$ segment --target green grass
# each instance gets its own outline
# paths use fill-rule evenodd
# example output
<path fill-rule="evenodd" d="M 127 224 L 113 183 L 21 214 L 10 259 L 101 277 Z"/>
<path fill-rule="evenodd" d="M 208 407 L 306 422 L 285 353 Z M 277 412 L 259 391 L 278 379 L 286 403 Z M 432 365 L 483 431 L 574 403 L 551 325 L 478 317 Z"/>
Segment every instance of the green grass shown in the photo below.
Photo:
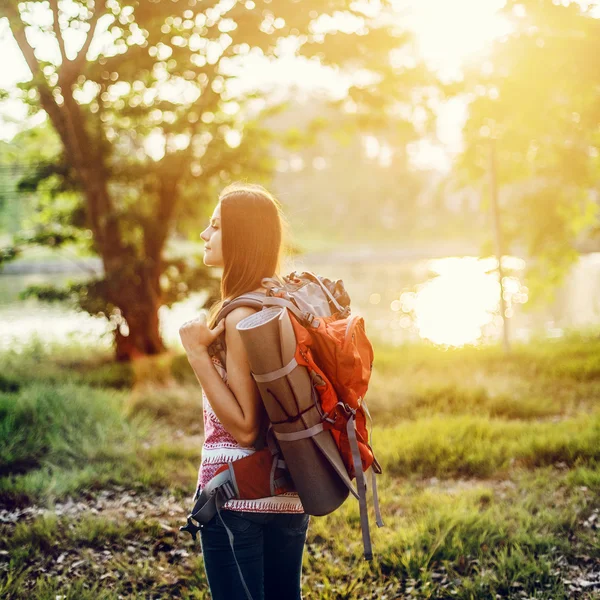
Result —
<path fill-rule="evenodd" d="M 452 477 L 456 476 L 483 477 L 502 475 L 515 464 L 519 466 L 535 467 L 562 462 L 569 466 L 600 462 L 600 414 L 558 422 L 534 423 L 488 419 L 474 416 L 440 416 L 419 420 L 381 429 L 374 435 L 373 444 L 378 459 L 388 472 L 400 476 L 416 473 L 425 476 Z"/>
<path fill-rule="evenodd" d="M 160 432 L 147 413 L 139 410 L 135 415 L 126 409 L 129 394 L 122 391 L 98 389 L 90 386 L 71 383 L 43 383 L 34 380 L 30 385 L 23 385 L 14 393 L 0 392 L 0 498 L 5 502 L 21 504 L 27 502 L 58 498 L 90 488 L 97 489 L 110 484 L 127 484 L 133 486 L 161 488 L 168 485 L 179 486 L 184 493 L 197 467 L 200 449 L 179 444 L 172 438 L 169 444 L 159 443 Z"/>
<path fill-rule="evenodd" d="M 567 477 L 549 468 L 514 473 L 514 487 L 500 488 L 499 482 L 485 481 L 460 489 L 448 489 L 424 481 L 403 482 L 385 477 L 381 485 L 381 501 L 384 508 L 386 527 L 372 532 L 375 546 L 380 550 L 373 565 L 367 567 L 361 559 L 361 546 L 357 536 L 350 536 L 351 525 L 359 521 L 356 503 L 346 503 L 341 510 L 326 518 L 312 520 L 307 564 L 312 582 L 328 582 L 318 594 L 306 596 L 316 598 L 374 598 L 383 596 L 388 577 L 396 579 L 394 589 L 399 590 L 401 582 L 411 582 L 419 597 L 438 598 L 507 597 L 516 582 L 529 593 L 546 588 L 546 598 L 564 597 L 565 586 L 557 575 L 554 564 L 559 556 L 576 563 L 577 545 L 585 543 L 585 534 L 581 524 L 589 513 L 589 501 L 579 487 L 568 484 Z M 445 572 L 449 588 L 445 589 L 431 576 Z M 350 569 L 355 577 L 349 579 L 342 574 L 344 568 Z M 332 530 L 348 533 L 332 537 L 327 532 Z M 547 503 L 547 497 L 554 497 L 557 502 Z M 334 556 L 343 559 L 336 564 Z M 596 545 L 595 556 L 600 556 Z"/>
<path fill-rule="evenodd" d="M 375 355 L 373 374 L 367 398 L 371 410 L 387 419 L 413 419 L 440 414 L 470 414 L 511 419 L 534 420 L 556 417 L 565 418 L 592 411 L 600 404 L 600 335 L 594 331 L 587 333 L 573 331 L 563 339 L 555 340 L 538 339 L 528 344 L 514 344 L 510 354 L 506 355 L 500 346 L 470 347 L 441 349 L 429 343 L 405 344 L 401 346 L 377 345 Z"/>
<path fill-rule="evenodd" d="M 312 518 L 304 561 L 304 598 L 325 600 L 374 598 L 439 599 L 529 598 L 590 600 L 600 597 L 599 589 L 571 589 L 569 582 L 592 573 L 600 561 L 600 384 L 599 369 L 600 341 L 596 332 L 570 332 L 565 339 L 515 345 L 509 357 L 499 347 L 440 349 L 426 343 L 393 347 L 376 344 L 374 371 L 367 399 L 375 421 L 373 444 L 385 474 L 379 478 L 379 493 L 386 527 L 379 529 L 371 522 L 375 554 L 373 564 L 363 561 L 357 502 L 350 498 L 339 511 L 322 518 Z M 130 518 L 117 505 L 108 514 L 52 515 L 55 502 L 74 497 L 90 503 L 104 488 L 136 490 L 137 499 L 168 492 L 189 510 L 200 458 L 202 418 L 200 389 L 185 356 L 168 354 L 138 362 L 135 366 L 114 365 L 105 350 L 76 346 L 47 348 L 35 340 L 25 351 L 0 353 L 0 503 L 7 507 L 37 503 L 51 512 L 14 525 L 0 523 L 0 596 L 10 598 L 209 598 L 199 548 L 177 531 L 183 514 L 164 512 Z M 77 568 L 57 575 L 56 560 L 66 551 L 65 563 L 84 560 Z"/>
<path fill-rule="evenodd" d="M 28 471 L 34 466 L 39 466 L 44 462 L 68 467 L 81 458 L 87 462 L 102 461 L 118 454 L 123 444 L 134 435 L 134 428 L 122 418 L 119 408 L 122 401 L 118 394 L 70 384 L 49 386 L 37 382 L 29 386 L 24 386 L 16 393 L 0 393 L 0 437 L 3 441 L 0 451 L 0 461 L 2 465 L 2 474 Z"/>
<path fill-rule="evenodd" d="M 17 386 L 30 384 L 37 381 L 46 384 L 70 383 L 90 385 L 105 388 L 130 388 L 134 382 L 134 374 L 131 364 L 115 363 L 110 351 L 101 347 L 94 348 L 72 341 L 67 345 L 45 341 L 39 336 L 34 336 L 22 351 L 8 350 L 0 353 L 0 371 L 2 378 Z"/>
<path fill-rule="evenodd" d="M 372 531 L 376 554 L 372 564 L 362 561 L 357 504 L 349 499 L 336 513 L 323 518 L 312 518 L 304 561 L 304 594 L 306 598 L 382 598 L 386 590 L 394 594 L 412 592 L 419 598 L 463 598 L 510 597 L 510 592 L 544 590 L 547 598 L 567 598 L 565 586 L 557 569 L 557 560 L 577 564 L 578 554 L 585 545 L 593 557 L 600 558 L 600 548 L 588 539 L 582 524 L 590 513 L 590 503 L 581 487 L 570 483 L 568 475 L 549 468 L 515 471 L 513 487 L 501 488 L 498 481 L 473 482 L 468 486 L 447 488 L 421 480 L 403 481 L 385 475 L 379 486 L 386 527 Z M 9 555 L 13 573 L 19 573 L 33 562 L 50 567 L 66 548 L 77 549 L 78 556 L 110 549 L 111 556 L 103 570 L 114 569 L 122 573 L 122 580 L 113 590 L 114 596 L 130 589 L 127 582 L 143 582 L 145 594 L 163 589 L 163 597 L 172 597 L 175 580 L 180 586 L 181 597 L 208 598 L 196 546 L 187 537 L 179 539 L 156 522 L 131 521 L 122 523 L 87 516 L 79 519 L 45 516 L 17 526 L 11 538 L 4 540 L 0 545 Z M 153 548 L 151 560 L 170 569 L 170 586 L 164 583 L 163 573 L 137 554 L 128 552 L 131 543 Z M 176 547 L 187 549 L 187 560 L 176 563 L 166 563 Z M 72 581 L 72 589 L 79 590 L 78 581 Z M 549 496 L 556 500 L 552 503 L 545 501 Z"/>

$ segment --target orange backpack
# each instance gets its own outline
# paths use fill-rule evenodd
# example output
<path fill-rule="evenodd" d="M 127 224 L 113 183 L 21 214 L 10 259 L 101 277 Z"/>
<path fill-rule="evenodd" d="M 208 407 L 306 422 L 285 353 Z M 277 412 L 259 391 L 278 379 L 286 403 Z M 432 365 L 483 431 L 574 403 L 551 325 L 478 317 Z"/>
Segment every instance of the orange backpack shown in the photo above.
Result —
<path fill-rule="evenodd" d="M 277 430 L 277 421 L 270 416 L 272 424 L 264 441 L 267 445 L 251 455 L 222 467 L 204 490 L 197 490 L 197 502 L 188 518 L 188 525 L 179 529 L 188 531 L 193 535 L 229 498 L 256 498 L 279 494 L 300 487 L 288 475 L 278 444 L 273 439 L 286 442 L 300 441 L 327 430 L 331 433 L 347 474 L 342 485 L 346 495 L 337 498 L 327 511 L 309 511 L 299 488 L 298 492 L 308 514 L 326 514 L 337 507 L 350 492 L 358 498 L 365 559 L 372 559 L 372 553 L 367 513 L 365 472 L 370 468 L 373 498 L 377 526 L 383 526 L 378 503 L 375 473 L 381 474 L 381 468 L 374 456 L 367 427 L 368 408 L 364 400 L 371 375 L 374 356 L 373 348 L 366 334 L 363 317 L 350 314 L 350 301 L 341 280 L 334 282 L 309 272 L 293 273 L 282 279 L 264 278 L 261 283 L 269 288 L 266 295 L 251 292 L 225 303 L 217 318 L 217 322 L 238 306 L 250 306 L 261 310 L 288 311 L 296 343 L 292 368 L 306 368 L 318 397 L 316 403 L 320 416 L 316 425 L 302 428 L 296 433 L 283 433 Z M 218 355 L 225 366 L 226 362 L 225 336 L 221 335 L 209 349 L 210 355 Z M 290 364 L 283 369 L 261 375 L 253 374 L 257 382 L 270 381 L 290 373 Z M 305 409 L 298 408 L 286 421 L 298 421 Z M 356 490 L 350 483 L 356 478 Z"/>
<path fill-rule="evenodd" d="M 357 316 L 342 318 L 337 313 L 329 317 L 320 318 L 316 328 L 306 328 L 293 318 L 292 322 L 297 341 L 296 361 L 318 375 L 322 383 L 316 385 L 324 415 L 324 428 L 331 430 L 351 480 L 356 477 L 356 469 L 348 432 L 348 420 L 354 419 L 354 428 L 361 460 L 361 470 L 365 471 L 375 463 L 376 472 L 381 473 L 381 469 L 376 461 L 369 443 L 366 421 L 368 414 L 364 400 L 371 374 L 374 355 L 372 346 L 366 335 L 363 317 Z"/>

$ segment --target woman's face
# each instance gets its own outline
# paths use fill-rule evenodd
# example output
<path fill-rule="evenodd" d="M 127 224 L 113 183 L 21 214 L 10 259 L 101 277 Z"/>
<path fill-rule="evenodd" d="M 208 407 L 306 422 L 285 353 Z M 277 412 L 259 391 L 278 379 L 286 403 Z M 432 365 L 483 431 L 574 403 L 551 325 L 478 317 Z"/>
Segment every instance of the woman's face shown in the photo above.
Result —
<path fill-rule="evenodd" d="M 223 267 L 222 243 L 221 224 L 220 201 L 215 208 L 208 227 L 200 234 L 205 243 L 204 264 L 207 266 L 218 267 Z"/>

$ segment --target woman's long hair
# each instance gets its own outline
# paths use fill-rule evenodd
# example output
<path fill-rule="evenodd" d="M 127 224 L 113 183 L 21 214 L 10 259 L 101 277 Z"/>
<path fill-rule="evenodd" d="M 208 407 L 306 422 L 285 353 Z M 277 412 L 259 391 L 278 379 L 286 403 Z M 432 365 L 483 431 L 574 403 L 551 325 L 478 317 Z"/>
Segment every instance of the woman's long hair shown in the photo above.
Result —
<path fill-rule="evenodd" d="M 225 300 L 231 299 L 260 287 L 263 277 L 280 276 L 284 244 L 284 232 L 287 233 L 288 225 L 283 215 L 279 201 L 263 187 L 257 184 L 234 183 L 224 188 L 219 197 L 221 208 L 222 249 L 224 267 L 221 283 L 221 299 L 211 307 L 207 321 L 210 328 L 215 326 L 216 317 Z"/>

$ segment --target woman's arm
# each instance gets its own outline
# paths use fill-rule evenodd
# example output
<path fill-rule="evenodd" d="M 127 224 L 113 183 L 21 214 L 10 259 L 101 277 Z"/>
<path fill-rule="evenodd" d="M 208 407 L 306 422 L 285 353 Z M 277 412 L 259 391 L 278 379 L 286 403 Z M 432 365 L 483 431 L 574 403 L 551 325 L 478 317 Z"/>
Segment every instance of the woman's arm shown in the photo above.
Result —
<path fill-rule="evenodd" d="M 251 307 L 238 307 L 225 317 L 225 331 L 227 350 L 227 385 L 216 370 L 206 347 L 201 346 L 192 354 L 188 354 L 188 359 L 216 415 L 224 427 L 236 440 L 241 446 L 251 446 L 258 436 L 263 408 L 259 390 L 252 376 L 245 348 L 236 326 L 239 321 L 255 312 Z"/>

